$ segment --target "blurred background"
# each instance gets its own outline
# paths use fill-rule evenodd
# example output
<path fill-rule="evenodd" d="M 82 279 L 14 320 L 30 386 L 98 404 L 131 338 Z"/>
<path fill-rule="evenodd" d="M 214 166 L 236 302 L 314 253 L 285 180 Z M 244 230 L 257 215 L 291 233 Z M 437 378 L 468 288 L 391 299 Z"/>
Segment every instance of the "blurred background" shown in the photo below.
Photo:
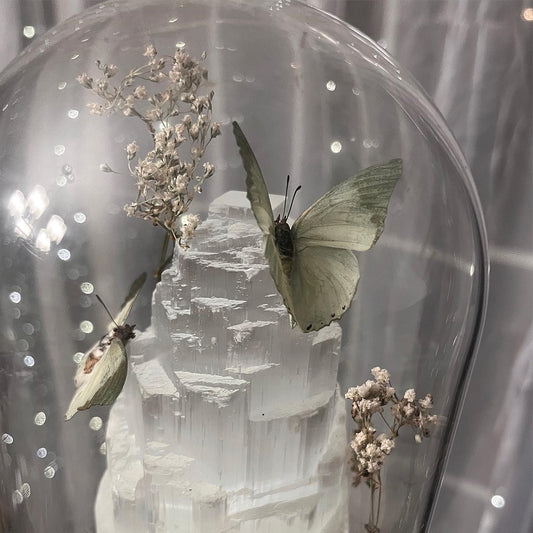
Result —
<path fill-rule="evenodd" d="M 527 533 L 533 529 L 533 284 L 533 0 L 309 0 L 310 4 L 328 11 L 356 27 L 376 41 L 413 74 L 441 111 L 466 156 L 479 192 L 488 232 L 491 264 L 491 285 L 486 325 L 438 501 L 431 531 Z M 100 2 L 96 0 L 0 0 L 0 69 L 4 68 L 27 44 L 56 24 Z M 91 531 L 91 504 L 87 505 L 87 531 Z"/>

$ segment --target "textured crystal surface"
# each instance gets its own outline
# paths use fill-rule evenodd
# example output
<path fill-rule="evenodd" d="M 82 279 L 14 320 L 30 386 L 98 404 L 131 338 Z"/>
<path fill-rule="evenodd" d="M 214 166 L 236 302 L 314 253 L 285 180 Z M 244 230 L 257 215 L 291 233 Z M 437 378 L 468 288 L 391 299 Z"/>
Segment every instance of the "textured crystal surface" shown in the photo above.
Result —
<path fill-rule="evenodd" d="M 165 271 L 152 299 L 152 325 L 131 342 L 129 377 L 124 390 L 111 411 L 107 432 L 107 468 L 95 505 L 99 533 L 162 531 L 206 533 L 222 532 L 259 533 L 307 532 L 336 533 L 347 531 L 347 500 L 345 406 L 336 383 L 342 330 L 336 323 L 316 333 L 304 334 L 290 327 L 287 312 L 270 276 L 262 250 L 262 238 L 244 193 L 231 191 L 212 202 L 207 219 L 198 229 L 191 248 L 185 252 L 177 250 L 171 267 Z M 283 196 L 270 196 L 275 213 L 283 205 Z"/>

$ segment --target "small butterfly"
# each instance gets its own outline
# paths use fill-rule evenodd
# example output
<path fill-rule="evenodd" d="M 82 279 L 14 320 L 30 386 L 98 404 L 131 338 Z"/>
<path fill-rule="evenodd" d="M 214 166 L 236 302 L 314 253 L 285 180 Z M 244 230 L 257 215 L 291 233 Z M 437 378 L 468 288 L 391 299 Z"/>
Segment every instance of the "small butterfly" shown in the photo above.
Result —
<path fill-rule="evenodd" d="M 356 291 L 359 279 L 358 261 L 352 251 L 365 251 L 374 245 L 382 233 L 389 202 L 394 188 L 402 173 L 402 160 L 398 159 L 366 168 L 356 175 L 335 186 L 305 211 L 295 222 L 291 228 L 287 222 L 288 213 L 274 219 L 267 189 L 260 167 L 246 138 L 237 122 L 233 122 L 233 130 L 246 173 L 247 194 L 253 213 L 265 239 L 265 255 L 269 263 L 270 273 L 290 315 L 292 325 L 298 324 L 303 332 L 316 331 L 339 319 L 349 307 Z"/>
<path fill-rule="evenodd" d="M 112 323 L 108 327 L 108 332 L 83 356 L 79 363 L 74 377 L 74 381 L 77 388 L 65 416 L 65 420 L 71 419 L 78 411 L 85 410 L 95 405 L 108 405 L 113 403 L 122 390 L 127 374 L 127 354 L 125 348 L 128 340 L 135 337 L 134 326 L 125 323 L 137 296 L 146 280 L 146 273 L 142 273 L 133 283 L 119 313 L 113 318 L 102 300 L 96 296 L 112 319 Z"/>

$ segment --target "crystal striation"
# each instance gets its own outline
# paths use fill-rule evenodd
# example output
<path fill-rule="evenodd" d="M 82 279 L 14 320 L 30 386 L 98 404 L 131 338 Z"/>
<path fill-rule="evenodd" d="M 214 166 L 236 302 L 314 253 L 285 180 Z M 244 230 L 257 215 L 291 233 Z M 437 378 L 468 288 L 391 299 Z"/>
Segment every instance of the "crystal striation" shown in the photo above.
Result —
<path fill-rule="evenodd" d="M 236 533 L 341 533 L 347 530 L 347 500 L 345 406 L 337 385 L 341 330 L 337 323 L 309 335 L 291 328 L 284 305 L 274 286 L 262 250 L 262 238 L 244 193 L 231 191 L 212 202 L 207 220 L 199 227 L 189 251 L 177 249 L 171 267 L 164 272 L 152 299 L 152 325 L 130 343 L 130 374 L 124 390 L 111 411 L 107 431 L 107 470 L 101 483 L 96 504 L 97 527 L 100 533 L 168 532 L 199 533 L 231 532 Z M 274 211 L 279 211 L 284 197 L 270 196 Z"/>

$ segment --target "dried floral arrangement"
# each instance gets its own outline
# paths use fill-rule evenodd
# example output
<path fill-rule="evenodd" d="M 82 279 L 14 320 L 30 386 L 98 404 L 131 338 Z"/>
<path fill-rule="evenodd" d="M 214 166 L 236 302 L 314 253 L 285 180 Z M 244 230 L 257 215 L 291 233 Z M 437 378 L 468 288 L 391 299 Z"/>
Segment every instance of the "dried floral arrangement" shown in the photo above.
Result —
<path fill-rule="evenodd" d="M 350 388 L 344 397 L 352 401 L 351 414 L 356 426 L 350 445 L 351 449 L 351 469 L 353 473 L 353 485 L 357 487 L 363 480 L 371 490 L 369 520 L 364 529 L 370 533 L 380 533 L 379 524 L 382 492 L 381 473 L 385 459 L 392 452 L 401 427 L 410 425 L 415 432 L 415 442 L 420 443 L 431 435 L 429 427 L 437 423 L 438 416 L 430 413 L 433 407 L 433 400 L 430 394 L 418 400 L 414 389 L 408 389 L 400 399 L 390 381 L 390 373 L 385 369 L 376 366 L 370 370 L 374 380 L 368 380 L 362 385 Z M 377 434 L 376 425 L 372 419 L 376 414 L 389 431 Z M 385 408 L 389 404 L 390 419 L 385 418 Z"/>
<path fill-rule="evenodd" d="M 137 198 L 124 208 L 128 215 L 141 218 L 165 229 L 167 236 L 164 247 L 164 258 L 169 239 L 186 249 L 199 222 L 199 216 L 192 214 L 186 214 L 195 195 L 202 192 L 203 183 L 212 177 L 215 171 L 214 165 L 208 162 L 199 167 L 209 143 L 221 133 L 219 123 L 212 121 L 214 91 L 201 95 L 209 72 L 200 64 L 207 58 L 204 51 L 199 62 L 182 48 L 177 49 L 173 56 L 159 56 L 154 46 L 150 44 L 145 51 L 146 63 L 132 70 L 116 85 L 110 80 L 118 74 L 119 69 L 114 65 L 95 61 L 101 77 L 94 79 L 84 72 L 77 79 L 80 84 L 100 98 L 101 103 L 88 103 L 91 113 L 98 115 L 106 115 L 121 111 L 124 115 L 136 118 L 145 124 L 153 142 L 153 149 L 147 152 L 143 158 L 139 154 L 139 146 L 135 140 L 128 144 L 126 151 L 129 172 L 136 182 Z M 102 164 L 101 171 L 115 172 L 108 164 Z"/>

